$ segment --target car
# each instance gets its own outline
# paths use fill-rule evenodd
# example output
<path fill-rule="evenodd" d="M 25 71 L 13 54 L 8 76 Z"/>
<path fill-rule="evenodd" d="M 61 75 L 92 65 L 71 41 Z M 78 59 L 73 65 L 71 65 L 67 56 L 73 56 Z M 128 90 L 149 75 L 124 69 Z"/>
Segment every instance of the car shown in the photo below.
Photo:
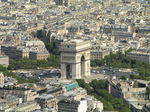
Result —
<path fill-rule="evenodd" d="M 137 75 L 136 74 L 136 72 L 132 71 L 131 70 L 131 74 Z"/>
<path fill-rule="evenodd" d="M 109 69 L 112 69 L 112 67 L 109 67 Z"/>
<path fill-rule="evenodd" d="M 92 70 L 93 73 L 95 73 L 95 70 Z"/>
<path fill-rule="evenodd" d="M 114 74 L 116 71 L 114 69 L 112 73 Z"/>
<path fill-rule="evenodd" d="M 107 79 L 106 75 L 105 77 L 104 75 L 104 79 Z"/>
<path fill-rule="evenodd" d="M 102 70 L 101 73 L 104 74 L 105 74 L 105 70 Z"/>
<path fill-rule="evenodd" d="M 118 68 L 113 69 L 116 71 L 114 72 L 118 72 L 122 71 Z"/>

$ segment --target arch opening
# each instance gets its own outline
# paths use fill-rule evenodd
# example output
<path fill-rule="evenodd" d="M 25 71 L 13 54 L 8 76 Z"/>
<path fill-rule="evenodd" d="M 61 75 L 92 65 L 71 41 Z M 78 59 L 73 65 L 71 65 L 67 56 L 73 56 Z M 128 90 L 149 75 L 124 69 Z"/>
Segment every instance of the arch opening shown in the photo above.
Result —
<path fill-rule="evenodd" d="M 66 79 L 72 79 L 71 71 L 71 67 L 72 66 L 68 65 L 66 67 Z"/>
<path fill-rule="evenodd" d="M 85 57 L 83 56 L 81 56 L 81 76 L 84 76 L 85 74 Z"/>

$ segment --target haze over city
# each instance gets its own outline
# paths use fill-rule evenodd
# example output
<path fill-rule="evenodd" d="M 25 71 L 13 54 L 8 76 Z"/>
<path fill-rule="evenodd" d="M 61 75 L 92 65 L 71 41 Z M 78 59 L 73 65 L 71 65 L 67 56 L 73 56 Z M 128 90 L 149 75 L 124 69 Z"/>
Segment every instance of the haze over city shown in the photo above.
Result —
<path fill-rule="evenodd" d="M 150 0 L 0 0 L 0 112 L 150 112 L 150 29 Z"/>

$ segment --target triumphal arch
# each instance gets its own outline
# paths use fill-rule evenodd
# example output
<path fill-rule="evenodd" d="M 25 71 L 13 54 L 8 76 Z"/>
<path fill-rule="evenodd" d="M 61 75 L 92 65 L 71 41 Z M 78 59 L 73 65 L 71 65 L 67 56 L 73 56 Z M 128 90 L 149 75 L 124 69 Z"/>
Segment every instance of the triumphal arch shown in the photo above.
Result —
<path fill-rule="evenodd" d="M 89 76 L 90 76 L 90 50 L 91 46 L 90 45 L 90 41 L 86 41 L 78 39 L 73 39 L 73 40 L 62 42 L 60 46 L 61 60 L 61 78 L 70 79 L 76 79 L 83 78 Z"/>

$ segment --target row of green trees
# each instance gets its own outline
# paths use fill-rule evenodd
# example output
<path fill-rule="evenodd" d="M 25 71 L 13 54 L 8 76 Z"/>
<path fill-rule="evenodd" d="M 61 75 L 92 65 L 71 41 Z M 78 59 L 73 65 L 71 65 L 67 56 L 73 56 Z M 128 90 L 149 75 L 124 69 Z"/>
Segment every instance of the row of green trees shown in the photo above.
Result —
<path fill-rule="evenodd" d="M 7 68 L 0 65 L 0 72 L 3 72 L 3 74 L 9 77 L 10 77 L 14 78 L 18 80 L 18 83 L 35 83 L 39 81 L 38 79 L 32 77 L 28 78 L 22 78 L 18 76 L 14 75 L 16 74 L 14 73 L 13 72 L 8 70 Z"/>
<path fill-rule="evenodd" d="M 136 79 L 150 80 L 150 64 L 145 62 L 138 61 L 134 59 L 130 59 L 130 58 L 126 56 L 126 53 L 124 54 L 120 52 L 115 53 L 117 54 L 110 53 L 110 55 L 106 56 L 105 57 L 103 60 L 98 60 L 100 59 L 93 60 L 91 61 L 91 65 L 92 67 L 97 66 L 101 66 L 105 65 L 110 67 L 119 68 L 129 68 L 134 70 L 139 73 L 139 77 L 138 75 L 133 75 L 132 73 L 131 78 Z"/>
<path fill-rule="evenodd" d="M 47 43 L 45 41 L 45 46 L 50 53 L 54 55 L 59 55 L 60 53 L 58 49 L 56 47 L 55 41 L 51 41 L 53 42 Z"/>
<path fill-rule="evenodd" d="M 76 79 L 76 80 L 81 87 L 86 89 L 88 94 L 93 95 L 97 100 L 101 101 L 104 105 L 104 110 L 111 111 L 127 112 L 131 112 L 131 111 L 123 101 L 123 100 L 119 98 L 115 98 L 105 89 L 107 89 L 107 85 L 105 81 L 103 80 L 94 80 L 89 83 L 90 84 L 84 83 L 86 82 L 82 79 Z"/>
<path fill-rule="evenodd" d="M 53 67 L 55 68 L 60 67 L 60 57 L 59 53 L 60 54 L 58 49 L 56 49 L 55 42 L 46 43 L 45 41 L 45 45 L 48 51 L 50 52 L 51 56 L 46 59 L 48 60 L 31 60 L 26 58 L 22 58 L 17 61 L 16 61 L 12 59 L 9 60 L 9 64 L 8 68 L 7 68 L 0 66 L 0 72 L 3 72 L 5 75 L 10 76 L 17 79 L 19 83 L 34 83 L 39 81 L 38 79 L 34 78 L 30 77 L 32 78 L 21 78 L 17 76 L 12 72 L 9 70 L 22 69 L 37 69 L 38 67 L 45 68 L 49 67 Z M 41 30 L 36 31 L 38 32 L 32 32 L 32 35 L 36 37 L 41 38 L 39 37 L 43 38 L 42 33 L 44 32 Z"/>
<path fill-rule="evenodd" d="M 44 32 L 41 28 L 40 30 L 30 32 L 32 33 L 30 34 L 34 37 L 40 38 L 40 39 L 44 38 Z"/>
<path fill-rule="evenodd" d="M 51 55 L 51 56 L 46 59 L 48 60 L 31 60 L 26 58 L 22 58 L 17 61 L 16 61 L 12 59 L 10 59 L 10 65 L 8 67 L 9 70 L 20 69 L 37 69 L 39 67 L 45 68 L 48 67 L 59 67 L 60 65 L 60 56 L 56 55 Z"/>
<path fill-rule="evenodd" d="M 17 61 L 16 61 L 12 59 L 10 59 L 10 64 L 8 68 L 9 70 L 20 69 L 36 69 L 38 67 L 46 68 L 47 67 L 60 67 L 60 53 L 58 49 L 56 47 L 56 42 L 55 41 L 49 42 L 51 43 L 44 42 L 45 46 L 50 53 L 50 57 L 47 58 L 47 60 L 31 60 L 26 58 L 22 58 Z M 35 32 L 31 32 L 32 35 L 41 39 L 45 38 L 44 37 L 43 34 L 44 34 L 43 30 L 38 30 Z"/>

